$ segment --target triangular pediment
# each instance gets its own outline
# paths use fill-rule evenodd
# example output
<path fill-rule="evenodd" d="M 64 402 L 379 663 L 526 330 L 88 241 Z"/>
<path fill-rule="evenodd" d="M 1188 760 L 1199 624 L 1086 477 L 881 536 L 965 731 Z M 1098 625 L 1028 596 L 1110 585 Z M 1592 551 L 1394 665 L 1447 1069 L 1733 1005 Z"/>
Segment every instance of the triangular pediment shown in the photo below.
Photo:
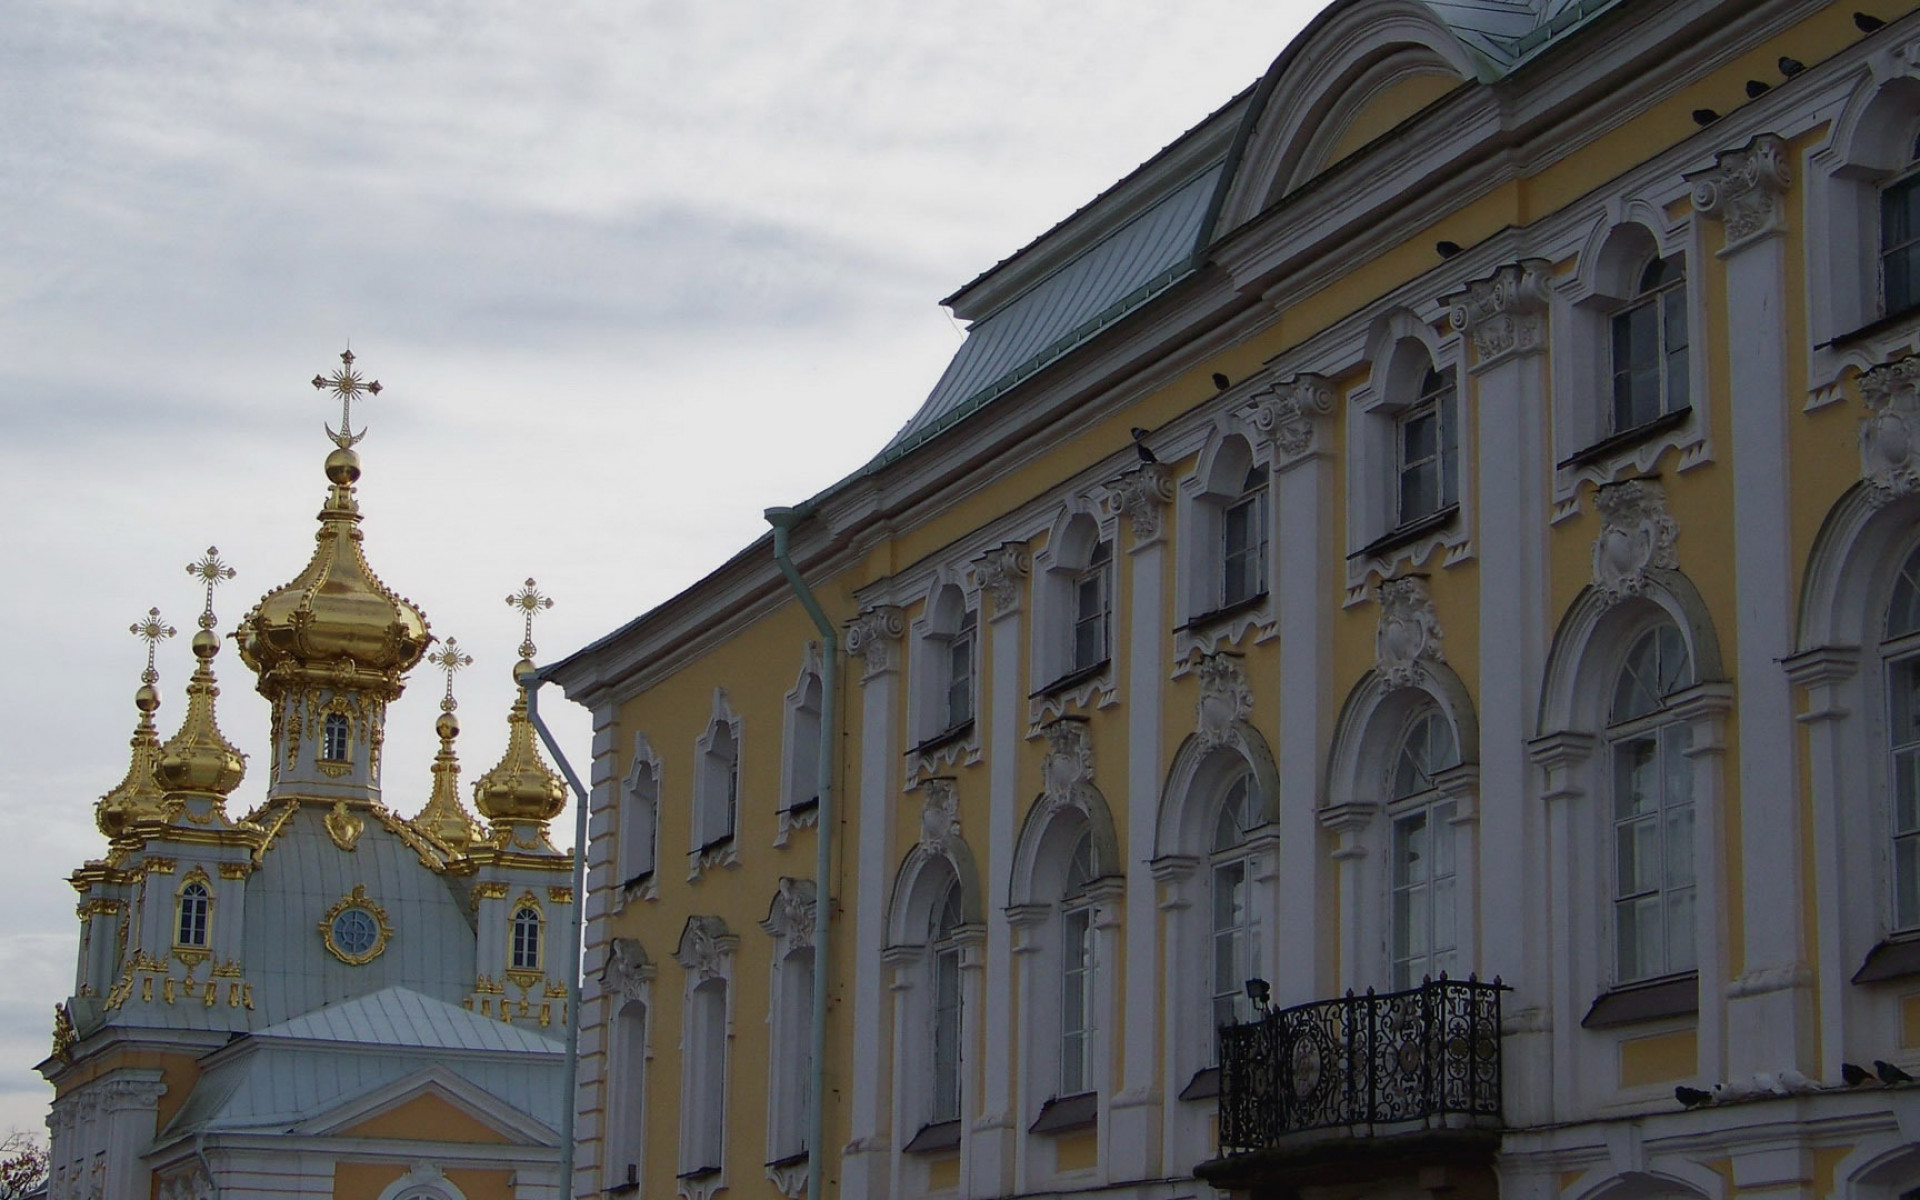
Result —
<path fill-rule="evenodd" d="M 300 1123 L 290 1132 L 313 1136 L 354 1136 L 419 1141 L 557 1145 L 557 1134 L 542 1122 L 504 1102 L 453 1071 L 437 1065 L 376 1088 Z"/>

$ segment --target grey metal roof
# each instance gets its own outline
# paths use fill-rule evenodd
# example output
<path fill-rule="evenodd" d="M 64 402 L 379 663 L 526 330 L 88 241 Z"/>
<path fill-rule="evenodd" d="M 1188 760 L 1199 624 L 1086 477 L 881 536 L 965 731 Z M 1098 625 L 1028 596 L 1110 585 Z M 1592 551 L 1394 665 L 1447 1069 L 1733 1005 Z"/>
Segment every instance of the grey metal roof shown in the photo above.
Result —
<path fill-rule="evenodd" d="M 1556 39 L 1602 11 L 1616 5 L 1620 0 L 1425 0 L 1454 31 L 1461 41 L 1483 57 L 1496 75 L 1506 73 Z"/>
<path fill-rule="evenodd" d="M 258 1038 L 334 1041 L 364 1045 L 406 1046 L 469 1051 L 559 1053 L 561 1044 L 523 1027 L 480 1016 L 469 1010 L 405 988 L 390 987 L 372 994 L 311 1011 L 255 1033 Z"/>
<path fill-rule="evenodd" d="M 882 450 L 875 465 L 898 458 L 1034 374 L 1192 272 L 1195 242 L 1223 165 L 1215 162 L 1106 238 L 1000 308 L 973 323 L 962 346 L 919 410 Z"/>

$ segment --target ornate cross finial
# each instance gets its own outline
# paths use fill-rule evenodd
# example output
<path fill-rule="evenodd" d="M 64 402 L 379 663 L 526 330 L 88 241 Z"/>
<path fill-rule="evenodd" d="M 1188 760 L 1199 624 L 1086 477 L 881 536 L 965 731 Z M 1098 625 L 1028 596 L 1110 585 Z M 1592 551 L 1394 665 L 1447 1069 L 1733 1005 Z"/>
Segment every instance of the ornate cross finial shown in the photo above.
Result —
<path fill-rule="evenodd" d="M 221 560 L 217 548 L 210 546 L 202 558 L 187 565 L 186 569 L 188 573 L 201 581 L 205 590 L 205 604 L 199 620 L 200 628 L 210 630 L 214 628 L 216 623 L 213 610 L 213 589 L 224 581 L 234 578 L 237 572 Z"/>
<path fill-rule="evenodd" d="M 336 433 L 330 425 L 326 426 L 329 437 L 342 449 L 350 448 L 365 436 L 365 426 L 357 433 L 350 428 L 350 408 L 353 398 L 362 394 L 376 396 L 382 391 L 382 385 L 376 380 L 365 382 L 360 373 L 353 369 L 354 356 L 349 348 L 340 355 L 342 366 L 336 369 L 331 376 L 316 375 L 311 382 L 317 390 L 328 390 L 340 398 L 342 405 L 341 429 Z"/>
<path fill-rule="evenodd" d="M 443 642 L 441 649 L 426 655 L 427 662 L 445 672 L 446 687 L 441 706 L 443 712 L 454 712 L 457 706 L 453 693 L 453 680 L 456 673 L 475 660 L 457 646 L 457 639 L 450 637 Z"/>
<path fill-rule="evenodd" d="M 506 598 L 506 604 L 520 610 L 524 617 L 524 639 L 519 649 L 522 660 L 532 661 L 537 650 L 532 637 L 533 618 L 539 612 L 553 607 L 553 601 L 540 592 L 534 579 L 529 577 L 518 592 Z"/>
<path fill-rule="evenodd" d="M 140 620 L 129 626 L 129 631 L 147 642 L 147 664 L 141 677 L 144 684 L 153 685 L 158 679 L 155 657 L 157 644 L 161 641 L 175 636 L 177 630 L 163 621 L 158 608 L 154 607 Z"/>

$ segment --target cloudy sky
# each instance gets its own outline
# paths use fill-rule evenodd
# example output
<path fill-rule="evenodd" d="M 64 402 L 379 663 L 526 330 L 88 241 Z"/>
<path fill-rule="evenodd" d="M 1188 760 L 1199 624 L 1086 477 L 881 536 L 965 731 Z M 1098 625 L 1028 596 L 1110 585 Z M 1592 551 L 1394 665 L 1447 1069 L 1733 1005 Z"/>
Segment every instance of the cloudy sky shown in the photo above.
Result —
<path fill-rule="evenodd" d="M 1315 0 L 921 0 L 728 0 L 579 4 L 13 0 L 0 21 L 0 493 L 8 518 L 3 615 L 11 680 L 0 703 L 0 815 L 11 850 L 9 920 L 0 931 L 0 1127 L 40 1128 L 50 1092 L 30 1068 L 47 1053 L 52 1005 L 72 988 L 75 925 L 68 871 L 102 851 L 91 804 L 123 774 L 142 650 L 126 626 L 153 604 L 189 633 L 199 600 L 182 567 L 211 543 L 241 572 L 216 600 L 223 629 L 304 563 L 323 490 L 321 421 L 338 416 L 306 383 L 348 342 L 386 391 L 364 408 L 362 504 L 372 564 L 480 660 L 459 684 L 468 780 L 498 757 L 518 627 L 502 600 L 529 573 L 559 602 L 537 633 L 544 661 L 565 654 L 683 588 L 761 531 L 763 507 L 798 501 L 860 466 L 915 409 L 964 335 L 936 301 L 1077 207 L 1253 80 L 1318 6 Z M 410 813 L 426 795 L 438 681 L 422 672 L 389 719 L 387 800 Z M 261 797 L 266 710 L 230 649 L 220 659 L 223 728 L 256 758 L 235 809 Z M 162 649 L 163 737 L 177 725 L 189 659 L 184 634 Z M 589 758 L 584 713 L 550 703 L 576 763 Z"/>

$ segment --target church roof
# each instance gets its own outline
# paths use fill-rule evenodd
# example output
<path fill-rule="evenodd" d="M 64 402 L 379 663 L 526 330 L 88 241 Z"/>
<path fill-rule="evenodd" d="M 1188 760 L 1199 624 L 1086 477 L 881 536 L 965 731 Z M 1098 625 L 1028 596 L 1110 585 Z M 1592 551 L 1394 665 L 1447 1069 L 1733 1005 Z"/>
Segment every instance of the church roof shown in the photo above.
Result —
<path fill-rule="evenodd" d="M 420 1047 L 451 1050 L 538 1053 L 560 1053 L 560 1044 L 529 1029 L 480 1016 L 463 1008 L 405 988 L 390 987 L 374 993 L 312 1011 L 254 1033 L 255 1038 L 342 1042 L 363 1045 Z"/>

